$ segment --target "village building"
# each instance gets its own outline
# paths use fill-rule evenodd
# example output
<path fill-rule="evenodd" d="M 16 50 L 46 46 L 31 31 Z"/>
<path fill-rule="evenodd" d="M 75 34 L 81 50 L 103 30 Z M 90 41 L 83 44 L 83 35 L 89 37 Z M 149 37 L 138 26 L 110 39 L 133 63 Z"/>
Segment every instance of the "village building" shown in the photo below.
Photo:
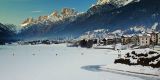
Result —
<path fill-rule="evenodd" d="M 160 45 L 160 32 L 156 35 L 158 36 L 157 40 L 158 38 L 157 44 Z"/>
<path fill-rule="evenodd" d="M 107 39 L 105 38 L 101 41 L 104 43 L 101 44 L 106 45 L 107 45 Z"/>
<path fill-rule="evenodd" d="M 119 37 L 114 36 L 116 35 L 108 35 L 106 38 L 102 39 L 102 43 L 105 45 L 110 45 L 114 44 L 121 43 L 121 38 Z"/>
<path fill-rule="evenodd" d="M 116 43 L 116 44 L 121 43 L 121 37 L 116 37 L 116 41 L 115 39 Z"/>
<path fill-rule="evenodd" d="M 138 39 L 139 43 L 139 46 L 143 46 L 148 47 L 150 45 L 151 41 L 151 35 L 149 34 L 140 34 L 138 35 L 139 41 Z"/>
<path fill-rule="evenodd" d="M 131 39 L 131 43 L 135 45 L 138 45 L 138 36 L 136 35 L 132 35 Z"/>
<path fill-rule="evenodd" d="M 105 38 L 107 46 L 108 45 L 116 44 L 116 38 L 115 34 L 108 34 L 106 38 Z"/>
<path fill-rule="evenodd" d="M 147 33 L 151 35 L 151 39 L 149 40 L 151 40 L 150 44 L 153 45 L 157 45 L 158 39 L 158 34 L 157 36 L 158 32 L 152 31 L 153 32 L 149 32 Z"/>
<path fill-rule="evenodd" d="M 122 45 L 125 45 L 131 43 L 131 37 L 133 36 L 129 35 L 122 35 L 121 37 L 121 41 Z"/>
<path fill-rule="evenodd" d="M 107 38 L 107 45 L 110 45 L 115 43 L 115 38 Z"/>

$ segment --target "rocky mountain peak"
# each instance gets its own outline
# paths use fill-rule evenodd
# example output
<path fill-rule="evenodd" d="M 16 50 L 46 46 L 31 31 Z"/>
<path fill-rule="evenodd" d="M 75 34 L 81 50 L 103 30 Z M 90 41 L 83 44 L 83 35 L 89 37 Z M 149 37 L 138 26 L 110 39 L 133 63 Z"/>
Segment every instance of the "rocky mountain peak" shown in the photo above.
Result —
<path fill-rule="evenodd" d="M 61 14 L 63 17 L 67 17 L 76 15 L 78 13 L 73 9 L 68 8 L 64 8 L 61 10 Z"/>
<path fill-rule="evenodd" d="M 105 4 L 111 1 L 109 0 L 98 0 L 97 3 L 98 4 Z"/>
<path fill-rule="evenodd" d="M 132 2 L 139 2 L 141 0 L 98 0 L 97 2 L 97 6 L 98 5 L 111 4 L 116 6 L 119 7 L 124 6 Z"/>
<path fill-rule="evenodd" d="M 24 21 L 23 21 L 21 25 L 22 27 L 27 26 L 31 24 L 43 23 L 43 22 L 47 21 L 56 22 L 64 19 L 67 18 L 74 16 L 76 16 L 78 14 L 74 9 L 68 8 L 63 8 L 60 13 L 58 11 L 54 11 L 53 13 L 48 16 L 40 16 L 36 19 L 30 18 L 28 18 Z"/>
<path fill-rule="evenodd" d="M 52 17 L 56 17 L 59 18 L 60 16 L 58 12 L 59 11 L 54 11 L 51 15 Z"/>
<path fill-rule="evenodd" d="M 38 21 L 43 21 L 48 19 L 48 16 L 39 16 L 38 19 Z"/>
<path fill-rule="evenodd" d="M 22 22 L 21 25 L 22 27 L 32 23 L 34 22 L 34 19 L 32 18 L 28 18 Z"/>

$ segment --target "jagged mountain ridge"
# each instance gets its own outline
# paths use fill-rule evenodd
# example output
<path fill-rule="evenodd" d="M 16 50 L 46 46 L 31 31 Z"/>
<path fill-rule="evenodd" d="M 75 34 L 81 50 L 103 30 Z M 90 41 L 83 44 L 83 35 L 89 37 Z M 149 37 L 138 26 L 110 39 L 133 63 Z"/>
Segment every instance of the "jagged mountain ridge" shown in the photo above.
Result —
<path fill-rule="evenodd" d="M 43 24 L 51 22 L 54 23 L 62 21 L 68 18 L 70 18 L 76 16 L 78 14 L 77 11 L 76 11 L 73 9 L 68 8 L 64 8 L 60 11 L 62 12 L 54 11 L 54 12 L 47 16 L 40 16 L 36 19 L 34 19 L 31 17 L 32 18 L 27 18 L 26 20 L 22 22 L 21 26 L 24 27 L 30 26 L 35 24 L 39 24 L 42 23 Z"/>
<path fill-rule="evenodd" d="M 97 5 L 110 4 L 112 4 L 118 7 L 121 7 L 133 2 L 139 2 L 141 0 L 98 0 L 97 3 Z"/>
<path fill-rule="evenodd" d="M 48 36 L 46 37 L 63 36 L 67 36 L 71 35 L 74 36 L 78 36 L 84 33 L 85 32 L 92 30 L 103 28 L 107 29 L 111 31 L 117 30 L 119 29 L 124 30 L 134 26 L 141 26 L 150 27 L 156 22 L 160 23 L 159 22 L 160 6 L 159 7 L 160 1 L 156 0 L 152 1 L 153 0 L 144 0 L 138 1 L 136 0 L 136 1 L 129 3 L 126 5 L 119 7 L 109 3 L 100 5 L 99 4 L 91 7 L 87 12 L 79 14 L 80 15 L 73 16 L 57 22 L 56 23 L 50 22 L 46 24 L 43 23 L 39 24 L 35 24 L 28 27 L 30 28 L 24 29 L 23 29 L 21 34 L 29 36 L 31 35 L 34 37 L 38 35 L 40 35 L 37 37 Z M 158 28 L 159 30 L 159 25 Z"/>
<path fill-rule="evenodd" d="M 39 16 L 38 19 L 28 18 L 24 21 L 22 22 L 21 26 L 24 27 L 22 26 L 27 26 L 29 24 L 37 24 L 38 22 L 42 22 L 48 20 L 52 21 L 53 22 L 59 21 L 64 19 L 65 18 L 73 16 L 77 16 L 77 12 L 73 9 L 67 8 L 63 8 L 60 13 L 60 15 L 58 11 L 54 11 L 51 15 L 47 16 Z M 116 7 L 120 7 L 128 4 L 129 3 L 133 2 L 134 1 L 138 1 L 136 0 L 98 0 L 96 5 L 94 5 L 91 7 L 89 11 L 96 12 L 97 10 L 101 11 L 100 10 L 102 11 L 102 9 L 99 9 L 103 6 L 101 5 L 111 4 L 115 6 Z M 109 7 L 105 7 L 108 8 L 104 10 L 111 9 Z"/>
<path fill-rule="evenodd" d="M 58 11 L 54 11 L 51 15 L 47 16 L 39 16 L 38 19 L 28 18 L 24 21 L 23 21 L 21 25 L 22 27 L 25 26 L 33 24 L 38 24 L 39 22 L 43 22 L 48 20 L 52 22 L 56 22 L 64 19 L 68 17 L 75 16 L 80 16 L 76 14 L 78 13 L 73 9 L 67 8 L 63 8 L 60 13 L 60 15 Z M 96 5 L 94 5 L 87 11 L 90 11 L 90 14 L 94 13 L 93 14 L 96 12 L 106 10 L 111 9 L 113 8 L 111 8 L 114 4 L 114 7 L 120 7 L 128 4 L 129 3 L 136 1 L 138 0 L 98 0 Z M 104 9 L 102 10 L 102 6 L 106 5 L 107 4 L 109 6 L 109 4 L 111 4 L 113 5 L 109 7 L 105 7 L 107 8 L 103 7 Z"/>

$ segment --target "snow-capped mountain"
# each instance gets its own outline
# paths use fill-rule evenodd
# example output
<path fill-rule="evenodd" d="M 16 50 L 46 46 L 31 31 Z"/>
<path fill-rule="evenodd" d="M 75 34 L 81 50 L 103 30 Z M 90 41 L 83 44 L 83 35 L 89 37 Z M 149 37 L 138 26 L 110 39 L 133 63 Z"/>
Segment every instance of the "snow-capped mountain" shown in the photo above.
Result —
<path fill-rule="evenodd" d="M 56 22 L 65 20 L 65 19 L 73 17 L 77 15 L 77 12 L 73 9 L 67 8 L 63 8 L 61 12 L 60 13 L 57 11 L 55 11 L 51 14 L 47 16 L 39 16 L 38 19 L 28 18 L 23 22 L 22 22 L 21 26 L 23 27 L 30 26 L 34 24 L 41 24 L 39 23 L 45 24 L 46 22 L 46 24 L 50 22 L 55 23 Z"/>
<path fill-rule="evenodd" d="M 118 7 L 121 7 L 133 2 L 139 2 L 141 0 L 98 0 L 97 3 L 97 5 L 112 4 Z"/>
<path fill-rule="evenodd" d="M 23 22 L 22 22 L 21 26 L 24 27 L 22 26 L 26 26 L 30 24 L 34 23 L 34 22 L 33 18 L 28 18 Z"/>
<path fill-rule="evenodd" d="M 47 21 L 47 20 L 53 22 L 57 22 L 65 19 L 68 18 L 75 16 L 78 16 L 83 13 L 79 13 L 77 12 L 73 9 L 67 8 L 63 8 L 60 13 L 60 15 L 58 11 L 55 11 L 51 14 L 47 16 L 39 16 L 38 19 L 28 18 L 22 22 L 21 26 L 24 27 L 29 25 L 41 23 Z M 99 0 L 96 2 L 98 3 L 92 6 L 91 7 L 88 11 L 88 12 L 91 11 L 93 12 L 93 14 L 97 11 L 109 10 L 110 8 L 111 10 L 114 9 L 116 7 L 122 6 L 123 4 L 123 6 L 128 4 L 134 1 L 135 0 Z M 91 14 L 90 12 L 89 14 Z M 114 5 L 116 6 L 113 6 Z M 103 8 L 105 9 L 102 9 Z"/>
<path fill-rule="evenodd" d="M 158 0 L 111 0 L 99 0 L 96 4 L 90 7 L 87 12 L 79 13 L 72 9 L 63 10 L 60 12 L 62 13 L 54 12 L 45 19 L 41 20 L 37 20 L 32 19 L 27 21 L 30 23 L 33 21 L 37 21 L 31 24 L 27 25 L 27 28 L 23 28 L 21 31 L 20 35 L 24 37 L 26 36 L 31 37 L 31 36 L 36 37 L 60 37 L 69 36 L 71 35 L 77 37 L 82 34 L 88 31 L 90 31 L 98 29 L 106 29 L 111 32 L 118 30 L 123 32 L 125 33 L 134 31 L 143 31 L 143 28 L 140 26 L 143 26 L 146 30 L 146 28 L 150 28 L 156 23 L 158 23 L 158 25 L 156 25 L 157 30 L 159 30 L 160 28 L 159 24 L 160 22 L 160 5 L 159 7 L 160 1 Z M 64 14 L 61 14 L 63 13 L 64 11 Z"/>
<path fill-rule="evenodd" d="M 61 12 L 60 11 L 61 14 L 58 13 L 58 11 L 55 11 L 51 14 L 47 16 L 39 16 L 38 19 L 28 18 L 22 22 L 21 26 L 24 27 L 22 26 L 27 26 L 33 24 L 40 23 L 38 22 L 43 22 L 48 20 L 52 22 L 56 22 L 62 20 L 66 18 L 68 18 L 72 16 L 77 16 L 77 12 L 73 9 L 67 8 L 63 8 Z M 100 8 L 98 7 L 104 5 L 107 4 L 105 5 L 111 4 L 117 6 L 123 6 L 128 4 L 134 1 L 138 1 L 136 0 L 98 0 L 97 3 L 98 4 L 96 4 L 89 9 L 95 8 L 93 9 L 94 11 L 96 7 L 98 9 Z M 109 9 L 108 6 L 107 8 Z"/>

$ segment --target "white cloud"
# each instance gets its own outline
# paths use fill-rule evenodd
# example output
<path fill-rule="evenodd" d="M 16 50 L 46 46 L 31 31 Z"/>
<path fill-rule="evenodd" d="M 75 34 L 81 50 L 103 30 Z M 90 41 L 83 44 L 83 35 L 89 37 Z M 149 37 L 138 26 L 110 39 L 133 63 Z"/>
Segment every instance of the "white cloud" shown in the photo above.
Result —
<path fill-rule="evenodd" d="M 39 13 L 43 11 L 36 10 L 31 12 L 35 13 Z"/>

